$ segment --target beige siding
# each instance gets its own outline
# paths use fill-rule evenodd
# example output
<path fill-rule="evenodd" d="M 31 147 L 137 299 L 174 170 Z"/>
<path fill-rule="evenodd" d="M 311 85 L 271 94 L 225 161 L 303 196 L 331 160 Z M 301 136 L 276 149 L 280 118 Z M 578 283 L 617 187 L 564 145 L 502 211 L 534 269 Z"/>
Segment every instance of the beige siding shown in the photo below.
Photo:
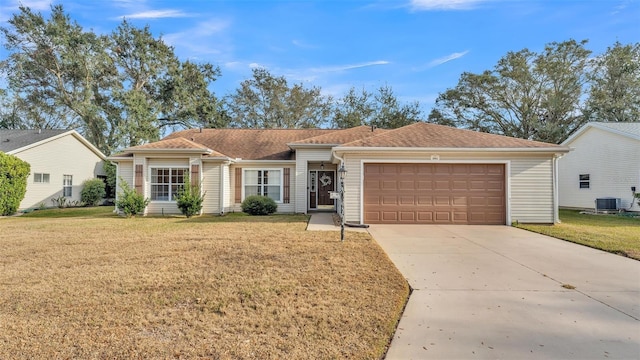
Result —
<path fill-rule="evenodd" d="M 509 172 L 509 177 L 506 181 L 507 185 L 507 222 L 517 220 L 522 222 L 553 223 L 554 206 L 553 202 L 552 155 L 529 156 L 516 153 L 497 153 L 493 154 L 471 153 L 458 153 L 454 154 L 438 153 L 440 162 L 472 163 L 477 162 L 505 163 Z M 361 214 L 362 205 L 361 200 L 363 162 L 373 162 L 377 161 L 390 162 L 405 162 L 410 161 L 431 162 L 432 153 L 408 152 L 399 154 L 387 153 L 363 153 L 351 152 L 343 155 L 347 172 L 345 180 L 345 221 L 358 223 L 362 221 Z"/>
<path fill-rule="evenodd" d="M 596 198 L 607 197 L 621 198 L 623 208 L 629 208 L 632 204 L 631 187 L 635 185 L 636 191 L 640 191 L 640 141 L 596 128 L 589 128 L 567 145 L 574 149 L 559 159 L 559 205 L 563 207 L 594 208 Z M 586 189 L 579 187 L 579 174 L 590 174 L 590 188 Z M 632 210 L 640 210 L 636 203 Z"/>
<path fill-rule="evenodd" d="M 31 165 L 31 172 L 27 182 L 27 191 L 20 205 L 19 209 L 38 207 L 42 204 L 48 207 L 53 205 L 51 199 L 62 195 L 63 183 L 63 175 L 72 175 L 72 197 L 66 199 L 73 201 L 80 201 L 83 181 L 95 178 L 98 175 L 104 174 L 102 159 L 72 135 L 70 134 L 14 154 Z M 50 183 L 34 183 L 34 173 L 45 173 L 50 175 Z"/>
<path fill-rule="evenodd" d="M 295 165 L 290 162 L 277 163 L 271 162 L 267 163 L 253 162 L 245 162 L 241 163 L 236 163 L 229 167 L 229 193 L 228 197 L 230 201 L 229 212 L 241 212 L 241 203 L 235 203 L 235 168 L 250 169 L 277 169 L 290 168 L 290 203 L 278 203 L 277 213 L 292 213 L 296 212 L 295 208 L 296 188 L 296 177 L 292 175 L 295 174 Z"/>
<path fill-rule="evenodd" d="M 151 198 L 150 174 L 153 167 L 181 167 L 188 168 L 190 163 L 189 158 L 161 158 L 155 159 L 153 158 L 145 159 L 146 165 L 143 172 L 144 180 L 144 191 L 145 197 Z M 180 211 L 177 206 L 175 201 L 150 201 L 145 213 L 154 215 L 163 214 L 180 214 Z"/>
<path fill-rule="evenodd" d="M 121 193 L 120 186 L 120 181 L 123 180 L 126 182 L 129 187 L 133 188 L 134 176 L 134 170 L 133 161 L 118 161 L 117 185 L 117 189 L 116 194 Z"/>
<path fill-rule="evenodd" d="M 231 184 L 232 184 L 230 167 L 228 164 L 224 164 L 221 169 L 222 173 L 222 178 L 223 184 L 222 188 L 223 194 L 222 193 L 223 203 L 223 209 L 224 213 L 231 212 L 231 205 L 233 202 L 232 193 L 232 189 Z"/>
<path fill-rule="evenodd" d="M 202 189 L 206 192 L 203 204 L 203 213 L 208 214 L 220 214 L 220 174 L 221 164 L 205 162 L 203 165 L 203 172 Z"/>
<path fill-rule="evenodd" d="M 321 148 L 319 149 L 300 149 L 296 150 L 296 163 L 295 170 L 292 170 L 292 182 L 295 178 L 295 197 L 293 197 L 293 186 L 292 189 L 292 202 L 295 206 L 292 212 L 302 213 L 306 213 L 308 208 L 307 200 L 308 200 L 307 182 L 308 178 L 308 162 L 331 162 L 331 150 L 328 148 Z"/>
<path fill-rule="evenodd" d="M 553 184 L 552 179 L 553 163 L 552 159 L 527 158 L 529 159 L 514 159 L 511 163 L 511 220 L 527 223 L 553 223 Z"/>

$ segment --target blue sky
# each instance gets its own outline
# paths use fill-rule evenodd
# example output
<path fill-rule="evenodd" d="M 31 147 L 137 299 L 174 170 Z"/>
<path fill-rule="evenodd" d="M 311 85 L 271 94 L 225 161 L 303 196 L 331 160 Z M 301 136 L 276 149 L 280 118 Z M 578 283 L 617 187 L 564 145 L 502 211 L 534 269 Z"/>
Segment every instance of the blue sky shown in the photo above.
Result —
<path fill-rule="evenodd" d="M 160 35 L 173 46 L 181 59 L 210 62 L 220 67 L 222 75 L 212 86 L 218 97 L 233 92 L 241 81 L 251 76 L 251 68 L 257 66 L 265 67 L 274 75 L 284 75 L 290 82 L 322 87 L 324 94 L 340 97 L 352 86 L 373 91 L 388 84 L 402 101 L 420 101 L 426 117 L 439 93 L 456 85 L 462 71 L 477 72 L 491 69 L 506 52 L 527 48 L 533 51 L 541 51 L 546 43 L 556 41 L 589 39 L 587 47 L 596 54 L 602 53 L 616 41 L 626 44 L 640 42 L 640 0 L 539 1 L 529 0 L 387 0 L 270 1 L 140 0 L 65 0 L 53 2 L 63 4 L 67 13 L 83 27 L 99 33 L 108 33 L 115 29 L 123 17 L 140 27 L 148 24 L 154 34 Z M 6 26 L 11 13 L 17 11 L 19 0 L 0 0 L 0 26 Z M 48 16 L 50 1 L 22 0 L 23 4 Z M 0 59 L 7 55 L 0 49 Z"/>

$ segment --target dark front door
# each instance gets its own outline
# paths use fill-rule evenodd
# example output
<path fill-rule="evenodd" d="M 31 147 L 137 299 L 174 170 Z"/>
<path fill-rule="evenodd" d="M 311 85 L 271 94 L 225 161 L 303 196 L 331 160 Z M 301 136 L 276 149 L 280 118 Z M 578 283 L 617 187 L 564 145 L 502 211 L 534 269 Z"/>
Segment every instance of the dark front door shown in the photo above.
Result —
<path fill-rule="evenodd" d="M 318 205 L 334 205 L 334 200 L 330 198 L 330 191 L 334 191 L 335 187 L 335 177 L 333 171 L 318 171 L 317 179 L 318 191 Z"/>

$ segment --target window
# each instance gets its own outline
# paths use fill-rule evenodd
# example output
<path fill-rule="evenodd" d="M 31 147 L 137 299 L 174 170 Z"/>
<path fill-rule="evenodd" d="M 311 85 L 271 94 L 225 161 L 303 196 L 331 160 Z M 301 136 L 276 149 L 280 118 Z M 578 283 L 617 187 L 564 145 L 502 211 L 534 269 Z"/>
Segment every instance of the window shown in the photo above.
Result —
<path fill-rule="evenodd" d="M 63 175 L 63 196 L 66 197 L 72 197 L 72 175 Z"/>
<path fill-rule="evenodd" d="M 582 189 L 589 189 L 590 187 L 590 174 L 580 174 L 579 177 L 579 188 Z"/>
<path fill-rule="evenodd" d="M 263 170 L 245 170 L 244 185 L 245 197 L 253 195 L 260 195 L 267 196 L 278 202 L 282 202 L 282 170 L 277 170 L 265 169 Z"/>
<path fill-rule="evenodd" d="M 46 173 L 34 173 L 34 183 L 49 183 L 50 181 L 50 174 Z"/>
<path fill-rule="evenodd" d="M 187 168 L 151 168 L 151 201 L 174 201 L 177 193 L 183 186 L 188 170 Z"/>

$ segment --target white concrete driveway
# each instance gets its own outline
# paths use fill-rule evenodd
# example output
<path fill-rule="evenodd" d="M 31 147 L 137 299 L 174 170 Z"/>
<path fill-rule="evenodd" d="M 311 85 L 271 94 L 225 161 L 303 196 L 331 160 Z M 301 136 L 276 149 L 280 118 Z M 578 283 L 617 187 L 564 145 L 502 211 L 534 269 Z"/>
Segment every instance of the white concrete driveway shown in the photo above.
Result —
<path fill-rule="evenodd" d="M 369 230 L 409 282 L 413 291 L 386 357 L 391 359 L 640 359 L 640 262 L 619 256 L 507 226 L 372 225 Z"/>

